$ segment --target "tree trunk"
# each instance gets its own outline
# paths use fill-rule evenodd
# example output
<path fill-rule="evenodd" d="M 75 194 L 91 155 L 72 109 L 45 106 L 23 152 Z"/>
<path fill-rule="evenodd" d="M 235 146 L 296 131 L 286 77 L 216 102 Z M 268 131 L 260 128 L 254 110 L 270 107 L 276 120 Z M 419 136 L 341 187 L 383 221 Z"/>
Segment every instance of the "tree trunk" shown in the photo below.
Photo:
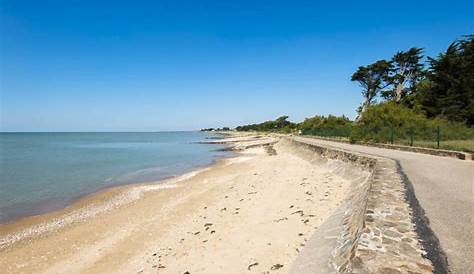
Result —
<path fill-rule="evenodd" d="M 366 110 L 370 104 L 371 99 L 366 98 L 366 99 L 362 105 L 361 111 L 359 113 L 355 120 L 356 122 L 359 121 L 362 116 L 362 115 Z"/>
<path fill-rule="evenodd" d="M 401 83 L 400 83 L 396 86 L 395 93 L 395 98 L 394 98 L 396 102 L 399 102 L 401 100 L 403 88 L 403 84 Z"/>

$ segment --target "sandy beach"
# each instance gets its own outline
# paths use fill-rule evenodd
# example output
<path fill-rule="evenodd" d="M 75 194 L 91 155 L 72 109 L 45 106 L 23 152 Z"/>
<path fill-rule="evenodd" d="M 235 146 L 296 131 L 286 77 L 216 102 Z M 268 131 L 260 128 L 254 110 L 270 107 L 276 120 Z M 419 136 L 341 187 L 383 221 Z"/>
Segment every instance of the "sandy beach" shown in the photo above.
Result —
<path fill-rule="evenodd" d="M 157 183 L 124 186 L 111 189 L 87 197 L 60 211 L 24 219 L 13 223 L 0 225 L 0 268 L 3 273 L 286 273 L 309 238 L 343 201 L 349 189 L 349 182 L 322 166 L 307 161 L 283 142 L 271 137 L 258 138 L 246 137 L 229 140 L 238 148 L 237 157 L 222 160 L 210 167 Z"/>

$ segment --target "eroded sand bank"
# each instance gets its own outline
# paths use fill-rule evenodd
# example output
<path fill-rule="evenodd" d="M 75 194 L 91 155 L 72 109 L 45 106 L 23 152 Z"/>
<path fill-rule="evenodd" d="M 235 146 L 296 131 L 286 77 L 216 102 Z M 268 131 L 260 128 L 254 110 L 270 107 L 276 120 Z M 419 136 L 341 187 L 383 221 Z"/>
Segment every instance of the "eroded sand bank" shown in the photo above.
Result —
<path fill-rule="evenodd" d="M 274 144 L 272 148 L 255 147 L 256 140 L 251 139 L 244 142 L 253 142 L 251 148 L 244 149 L 237 158 L 223 160 L 211 167 L 182 178 L 165 181 L 159 184 L 122 187 L 84 199 L 65 211 L 34 218 L 12 224 L 0 226 L 0 240 L 37 225 L 59 220 L 65 215 L 99 206 L 123 194 L 138 193 L 133 199 L 84 218 L 65 223 L 53 229 L 14 241 L 0 249 L 0 269 L 7 273 L 211 273 L 286 273 L 307 240 L 342 202 L 349 188 L 349 182 L 333 174 L 329 170 L 305 160 L 281 142 Z"/>

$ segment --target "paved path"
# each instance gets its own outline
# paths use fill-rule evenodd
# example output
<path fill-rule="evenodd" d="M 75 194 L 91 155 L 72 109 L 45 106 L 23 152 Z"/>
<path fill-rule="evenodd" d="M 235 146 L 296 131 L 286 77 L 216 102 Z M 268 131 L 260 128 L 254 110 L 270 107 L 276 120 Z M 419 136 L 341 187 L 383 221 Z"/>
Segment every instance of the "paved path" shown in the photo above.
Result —
<path fill-rule="evenodd" d="M 474 229 L 473 225 L 474 209 L 474 197 L 473 193 L 474 175 L 474 161 L 465 161 L 452 158 L 435 156 L 410 152 L 328 141 L 311 138 L 295 137 L 296 139 L 311 143 L 320 144 L 389 158 L 399 161 L 403 171 L 413 185 L 416 197 L 429 219 L 431 228 L 440 241 L 441 247 L 447 255 L 450 270 L 454 273 L 474 273 Z"/>

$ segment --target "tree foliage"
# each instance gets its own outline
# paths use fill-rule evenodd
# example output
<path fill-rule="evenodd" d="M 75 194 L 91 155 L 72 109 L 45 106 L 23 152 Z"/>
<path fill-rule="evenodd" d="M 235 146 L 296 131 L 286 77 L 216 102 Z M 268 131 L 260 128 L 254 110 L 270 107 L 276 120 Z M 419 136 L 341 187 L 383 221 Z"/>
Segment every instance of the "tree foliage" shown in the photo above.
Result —
<path fill-rule="evenodd" d="M 400 140 L 413 138 L 417 140 L 436 140 L 438 127 L 442 130 L 441 140 L 457 140 L 470 139 L 474 138 L 474 128 L 468 128 L 463 123 L 448 121 L 444 119 L 429 119 L 424 114 L 392 101 L 388 101 L 369 107 L 359 121 L 354 126 L 350 137 L 353 141 L 388 142 L 392 139 Z"/>
<path fill-rule="evenodd" d="M 369 106 L 373 103 L 375 98 L 381 90 L 388 86 L 386 80 L 388 79 L 391 63 L 385 60 L 380 60 L 376 62 L 367 66 L 360 66 L 355 73 L 351 76 L 351 81 L 357 81 L 362 88 L 362 93 L 364 100 L 360 108 L 360 112 L 363 113 L 366 109 Z"/>
<path fill-rule="evenodd" d="M 351 140 L 357 140 L 379 142 L 385 142 L 390 140 L 392 133 L 398 132 L 397 138 L 406 138 L 406 135 L 410 129 L 420 128 L 424 126 L 423 120 L 424 116 L 408 108 L 391 101 L 389 101 L 368 108 L 355 127 L 351 135 Z"/>
<path fill-rule="evenodd" d="M 381 60 L 367 66 L 360 66 L 352 76 L 351 81 L 357 81 L 362 88 L 363 99 L 362 106 L 358 111 L 361 116 L 379 95 L 387 101 L 394 101 L 417 112 L 421 111 L 431 118 L 439 118 L 457 122 L 462 122 L 470 126 L 474 125 L 474 35 L 467 35 L 451 44 L 446 51 L 435 58 L 428 57 L 428 66 L 426 70 L 422 62 L 423 57 L 421 48 L 413 47 L 406 51 L 399 51 L 389 61 Z"/>
<path fill-rule="evenodd" d="M 296 128 L 296 124 L 293 123 L 287 120 L 290 117 L 286 116 L 281 116 L 274 120 L 266 121 L 262 123 L 245 125 L 236 127 L 237 132 L 238 131 L 254 131 L 275 132 L 290 132 L 294 129 Z"/>
<path fill-rule="evenodd" d="M 307 118 L 302 122 L 298 124 L 298 128 L 302 134 L 311 135 L 325 136 L 336 137 L 346 137 L 351 134 L 352 126 L 352 121 L 348 118 L 344 116 L 337 117 L 339 116 L 330 115 L 326 117 L 317 115 L 311 118 Z"/>
<path fill-rule="evenodd" d="M 422 53 L 424 49 L 413 47 L 406 51 L 399 51 L 393 56 L 390 62 L 390 69 L 389 67 L 390 75 L 388 76 L 387 83 L 392 88 L 382 91 L 381 95 L 386 99 L 398 102 L 407 95 L 415 92 L 417 84 L 422 78 L 424 73 L 424 67 L 421 61 L 423 57 Z"/>
<path fill-rule="evenodd" d="M 430 67 L 428 72 L 429 86 L 419 94 L 418 99 L 427 116 L 433 118 L 439 117 L 454 121 L 464 122 L 469 125 L 474 125 L 474 35 L 469 35 L 451 44 L 445 52 L 441 54 L 436 58 L 429 58 Z"/>

